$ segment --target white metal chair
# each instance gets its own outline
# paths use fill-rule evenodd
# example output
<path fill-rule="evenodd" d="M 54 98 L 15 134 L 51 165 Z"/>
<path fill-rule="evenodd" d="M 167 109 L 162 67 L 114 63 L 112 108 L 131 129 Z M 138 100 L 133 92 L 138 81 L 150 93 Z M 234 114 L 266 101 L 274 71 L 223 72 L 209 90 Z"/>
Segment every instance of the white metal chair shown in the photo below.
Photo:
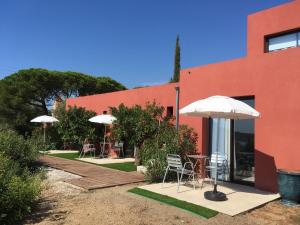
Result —
<path fill-rule="evenodd" d="M 215 170 L 217 166 L 217 176 L 221 175 L 222 177 L 222 183 L 225 179 L 225 176 L 229 174 L 229 167 L 227 159 L 223 156 L 222 155 L 218 155 L 218 161 L 216 155 L 217 154 L 212 154 L 210 158 L 206 158 L 205 161 L 205 170 L 206 178 L 210 178 L 211 178 L 210 174 L 215 171 Z M 210 179 L 211 184 L 212 182 L 212 180 Z"/>
<path fill-rule="evenodd" d="M 176 172 L 177 174 L 177 192 L 179 192 L 179 187 L 181 183 L 184 174 L 188 176 L 188 179 L 191 178 L 192 178 L 193 182 L 193 187 L 195 191 L 195 173 L 193 169 L 194 167 L 192 162 L 185 162 L 183 166 L 181 158 L 179 155 L 173 154 L 168 154 L 167 157 L 167 167 L 164 176 L 162 186 L 163 186 L 168 172 L 171 171 Z M 189 165 L 192 168 L 190 169 L 185 168 Z M 180 174 L 180 178 L 179 176 Z"/>
<path fill-rule="evenodd" d="M 122 157 L 126 156 L 124 154 L 124 143 L 122 142 L 115 142 L 113 147 L 112 147 L 114 151 L 118 151 L 118 157 L 119 157 L 121 156 L 121 152 L 122 153 Z"/>
<path fill-rule="evenodd" d="M 84 157 L 86 153 L 90 153 L 91 157 L 93 152 L 94 153 L 94 157 L 95 159 L 95 154 L 96 150 L 95 146 L 92 144 L 86 144 L 88 143 L 84 144 L 83 145 L 81 152 L 79 156 L 79 158 L 83 158 Z"/>

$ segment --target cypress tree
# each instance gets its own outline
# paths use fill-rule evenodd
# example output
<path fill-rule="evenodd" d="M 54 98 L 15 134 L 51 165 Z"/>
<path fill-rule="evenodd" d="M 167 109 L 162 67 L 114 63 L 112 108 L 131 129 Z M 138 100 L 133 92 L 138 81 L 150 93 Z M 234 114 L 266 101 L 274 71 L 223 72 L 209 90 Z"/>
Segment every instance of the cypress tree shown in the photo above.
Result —
<path fill-rule="evenodd" d="M 173 79 L 172 77 L 171 82 L 178 82 L 180 78 L 180 71 L 181 67 L 180 62 L 180 50 L 179 35 L 177 35 L 176 42 L 175 52 L 174 63 L 174 68 Z"/>

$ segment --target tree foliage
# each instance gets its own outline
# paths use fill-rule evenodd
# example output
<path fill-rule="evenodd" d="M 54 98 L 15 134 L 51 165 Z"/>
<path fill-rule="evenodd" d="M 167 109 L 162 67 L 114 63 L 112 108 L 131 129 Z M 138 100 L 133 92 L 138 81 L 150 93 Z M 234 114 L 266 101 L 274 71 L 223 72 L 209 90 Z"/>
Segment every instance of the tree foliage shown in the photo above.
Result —
<path fill-rule="evenodd" d="M 161 122 L 159 122 L 170 119 L 163 116 L 164 106 L 159 106 L 155 102 L 151 103 L 147 103 L 144 109 L 139 105 L 128 107 L 121 103 L 118 107 L 112 107 L 111 109 L 112 115 L 116 117 L 117 119 L 113 126 L 112 131 L 112 137 L 115 139 L 124 141 L 129 147 L 133 148 L 133 146 L 140 147 L 146 139 L 151 138 L 156 132 Z"/>
<path fill-rule="evenodd" d="M 56 128 L 60 138 L 61 138 L 63 143 L 65 144 L 65 148 L 69 148 L 71 147 L 76 148 L 81 147 L 86 137 L 87 138 L 94 139 L 94 138 L 103 136 L 103 126 L 92 123 L 87 120 L 96 115 L 96 113 L 92 111 L 89 111 L 84 108 L 78 107 L 69 107 L 66 111 L 65 104 L 61 104 L 55 111 L 55 115 L 59 122 L 54 124 L 54 128 Z M 98 127 L 98 129 L 95 128 Z"/>
<path fill-rule="evenodd" d="M 95 77 L 75 72 L 68 72 L 52 71 L 37 68 L 39 69 L 33 69 L 21 70 L 5 78 L 0 81 L 0 122 L 5 123 L 12 124 L 15 129 L 22 133 L 30 131 L 32 126 L 29 121 L 36 116 L 44 114 L 49 114 L 49 109 L 54 100 L 58 99 L 62 100 L 69 97 L 73 97 L 117 91 L 126 89 L 123 85 L 112 79 L 107 77 Z"/>
<path fill-rule="evenodd" d="M 181 64 L 180 65 L 181 56 L 179 39 L 179 35 L 177 35 L 176 42 L 175 52 L 174 63 L 174 71 L 173 76 L 171 80 L 171 82 L 179 82 L 180 78 L 180 74 Z"/>
<path fill-rule="evenodd" d="M 111 107 L 112 116 L 113 114 L 117 119 L 113 126 L 112 130 L 112 138 L 121 141 L 125 142 L 125 147 L 132 149 L 135 147 L 137 148 L 136 157 L 136 164 L 139 164 L 139 156 L 138 149 L 140 149 L 145 141 L 152 138 L 156 134 L 158 130 L 160 125 L 164 123 L 169 123 L 173 119 L 170 117 L 164 116 L 164 112 L 165 110 L 163 106 L 158 105 L 154 102 L 150 103 L 147 103 L 144 108 L 139 105 L 137 105 L 130 107 L 126 107 L 124 104 L 120 104 L 119 107 Z"/>

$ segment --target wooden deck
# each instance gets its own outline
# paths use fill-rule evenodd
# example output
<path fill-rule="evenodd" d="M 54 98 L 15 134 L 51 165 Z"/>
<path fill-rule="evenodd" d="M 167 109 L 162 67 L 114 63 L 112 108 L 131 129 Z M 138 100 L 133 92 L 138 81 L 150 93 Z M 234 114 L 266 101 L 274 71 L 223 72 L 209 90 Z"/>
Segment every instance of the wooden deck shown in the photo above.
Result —
<path fill-rule="evenodd" d="M 54 157 L 44 155 L 40 157 L 40 161 L 45 165 L 68 172 L 79 175 L 83 178 L 67 180 L 65 181 L 88 190 L 98 189 L 103 188 L 116 186 L 134 183 L 146 181 L 143 175 L 136 172 L 125 172 L 107 168 L 82 162 Z"/>

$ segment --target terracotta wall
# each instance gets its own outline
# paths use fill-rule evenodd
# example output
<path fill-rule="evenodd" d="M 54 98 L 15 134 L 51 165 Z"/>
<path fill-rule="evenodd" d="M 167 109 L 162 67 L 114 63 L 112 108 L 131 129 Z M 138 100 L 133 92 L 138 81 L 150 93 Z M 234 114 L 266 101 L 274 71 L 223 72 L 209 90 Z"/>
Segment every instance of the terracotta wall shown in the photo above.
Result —
<path fill-rule="evenodd" d="M 95 111 L 97 114 L 101 114 L 105 111 L 109 111 L 109 107 L 116 107 L 120 104 L 123 103 L 128 106 L 132 106 L 136 104 L 144 106 L 147 102 L 151 102 L 155 101 L 159 104 L 165 107 L 173 106 L 175 114 L 175 109 L 176 95 L 175 86 L 179 84 L 175 83 L 172 83 L 163 85 L 141 88 L 102 94 L 73 98 L 67 99 L 67 105 L 73 106 L 75 105 L 87 108 L 87 109 Z"/>
<path fill-rule="evenodd" d="M 248 47 L 248 56 L 240 59 L 199 67 L 185 69 L 181 71 L 181 99 L 180 106 L 182 107 L 195 100 L 213 95 L 222 95 L 235 97 L 244 96 L 255 96 L 255 107 L 261 114 L 261 118 L 256 120 L 255 125 L 255 151 L 256 187 L 267 190 L 277 191 L 276 169 L 281 168 L 295 170 L 300 170 L 300 148 L 298 144 L 300 125 L 300 47 L 269 53 L 264 53 L 264 36 L 286 30 L 300 27 L 300 1 L 296 1 L 249 16 Z M 181 116 L 181 122 L 195 127 L 201 135 L 200 145 L 201 151 L 206 152 L 208 148 L 208 133 L 207 124 L 203 124 L 201 119 L 192 119 Z"/>
<path fill-rule="evenodd" d="M 300 149 L 299 145 L 300 115 L 300 47 L 269 53 L 264 53 L 264 36 L 283 31 L 300 28 L 300 0 L 276 7 L 248 16 L 248 52 L 247 57 L 230 61 L 181 70 L 180 93 L 180 108 L 196 100 L 213 95 L 223 95 L 235 97 L 246 96 L 255 96 L 255 108 L 261 113 L 261 117 L 255 121 L 255 170 L 256 187 L 271 191 L 277 191 L 277 184 L 276 169 L 281 168 L 295 170 L 300 170 Z M 67 104 L 82 106 L 99 113 L 108 110 L 108 106 L 116 106 L 122 103 L 128 105 L 143 104 L 147 101 L 155 100 L 165 106 L 173 106 L 175 111 L 175 84 L 164 85 L 84 97 L 67 100 Z M 208 149 L 208 143 L 209 137 L 207 120 L 180 116 L 180 123 L 189 125 L 195 128 L 199 135 L 199 151 L 206 153 Z"/>

